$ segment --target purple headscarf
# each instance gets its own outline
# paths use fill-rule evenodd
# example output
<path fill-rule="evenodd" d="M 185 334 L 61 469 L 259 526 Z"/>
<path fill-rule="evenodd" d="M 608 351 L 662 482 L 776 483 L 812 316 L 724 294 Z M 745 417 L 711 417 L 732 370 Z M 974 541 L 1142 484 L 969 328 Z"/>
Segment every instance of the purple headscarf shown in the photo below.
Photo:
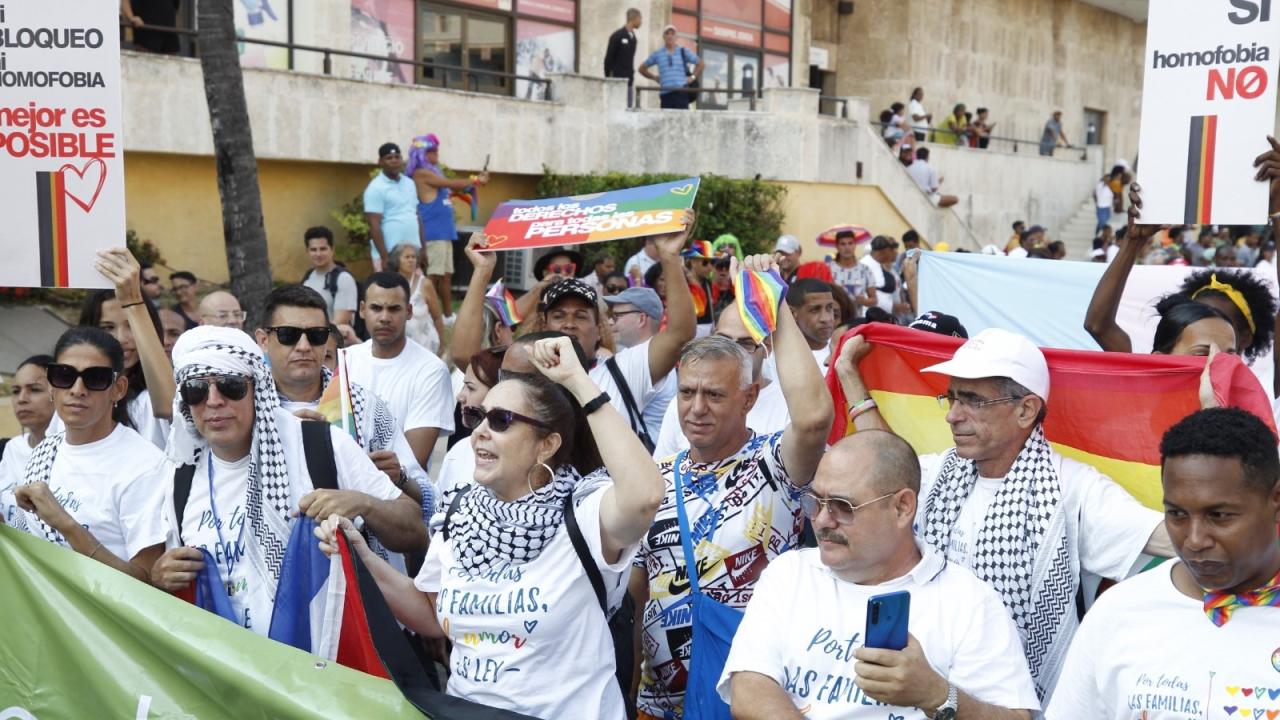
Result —
<path fill-rule="evenodd" d="M 430 162 L 427 157 L 427 153 L 438 149 L 440 144 L 439 138 L 433 132 L 425 135 L 415 137 L 411 142 L 405 174 L 412 178 L 416 170 L 424 168 L 439 176 L 444 176 L 438 165 Z"/>

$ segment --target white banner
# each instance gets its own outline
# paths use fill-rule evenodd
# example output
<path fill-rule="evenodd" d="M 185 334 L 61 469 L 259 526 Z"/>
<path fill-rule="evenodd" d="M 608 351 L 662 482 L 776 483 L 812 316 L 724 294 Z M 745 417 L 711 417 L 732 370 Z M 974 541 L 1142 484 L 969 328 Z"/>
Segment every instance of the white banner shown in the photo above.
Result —
<path fill-rule="evenodd" d="M 1253 158 L 1269 149 L 1265 136 L 1275 131 L 1277 58 L 1280 47 L 1280 4 L 1273 9 L 1273 0 L 1156 0 L 1149 4 L 1147 42 L 1137 178 L 1143 189 L 1143 222 L 1171 224 L 1264 224 L 1267 216 L 1268 184 L 1254 180 Z"/>
<path fill-rule="evenodd" d="M 124 244 L 125 229 L 118 3 L 101 0 L 12 0 L 0 3 L 0 219 L 0 286 L 27 286 L 101 288 L 111 286 L 93 267 L 97 250 Z"/>

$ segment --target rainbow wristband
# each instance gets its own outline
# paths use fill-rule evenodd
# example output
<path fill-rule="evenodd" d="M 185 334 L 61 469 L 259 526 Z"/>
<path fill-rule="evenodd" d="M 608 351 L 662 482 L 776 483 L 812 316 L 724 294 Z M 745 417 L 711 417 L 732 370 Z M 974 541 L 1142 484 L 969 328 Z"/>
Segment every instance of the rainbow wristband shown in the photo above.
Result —
<path fill-rule="evenodd" d="M 854 421 L 858 417 L 866 412 L 877 408 L 878 406 L 875 400 L 869 397 L 865 400 L 851 407 L 849 411 L 849 417 L 850 421 Z"/>

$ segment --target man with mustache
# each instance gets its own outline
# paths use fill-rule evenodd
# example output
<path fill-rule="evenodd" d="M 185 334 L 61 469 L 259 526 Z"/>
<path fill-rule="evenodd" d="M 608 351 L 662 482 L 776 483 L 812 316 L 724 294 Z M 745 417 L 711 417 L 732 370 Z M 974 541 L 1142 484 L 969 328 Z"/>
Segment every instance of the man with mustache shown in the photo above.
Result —
<path fill-rule="evenodd" d="M 918 717 L 917 709 L 932 719 L 1025 719 L 1040 709 L 1016 629 L 997 594 L 968 570 L 946 560 L 912 533 L 921 471 L 913 450 L 904 440 L 888 432 L 872 430 L 844 438 L 823 455 L 811 485 L 800 493 L 800 506 L 813 524 L 819 547 L 794 550 L 775 559 L 761 575 L 736 636 L 718 688 L 737 719 L 800 720 Z M 868 600 L 874 596 L 899 591 L 910 593 L 910 632 L 906 647 L 899 651 L 863 646 Z"/>
<path fill-rule="evenodd" d="M 1275 435 L 1260 419 L 1239 409 L 1217 408 L 1195 412 L 1167 431 L 1161 443 L 1164 519 L 1180 562 L 1169 562 L 1108 590 L 1091 609 L 1077 633 L 1046 717 L 1050 720 L 1101 719 L 1141 717 L 1157 720 L 1195 716 L 1226 717 L 1237 712 L 1253 717 L 1280 717 L 1280 549 L 1276 529 L 1280 519 L 1280 466 Z"/>

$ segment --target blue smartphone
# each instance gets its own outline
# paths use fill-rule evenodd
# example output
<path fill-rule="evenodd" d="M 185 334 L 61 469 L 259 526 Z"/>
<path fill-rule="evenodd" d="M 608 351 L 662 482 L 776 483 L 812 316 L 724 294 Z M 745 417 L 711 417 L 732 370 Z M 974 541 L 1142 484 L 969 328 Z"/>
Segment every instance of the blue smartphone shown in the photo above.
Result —
<path fill-rule="evenodd" d="M 906 591 L 898 591 L 892 593 L 877 595 L 868 599 L 864 643 L 865 647 L 895 650 L 900 651 L 907 646 L 910 599 L 910 593 Z"/>

